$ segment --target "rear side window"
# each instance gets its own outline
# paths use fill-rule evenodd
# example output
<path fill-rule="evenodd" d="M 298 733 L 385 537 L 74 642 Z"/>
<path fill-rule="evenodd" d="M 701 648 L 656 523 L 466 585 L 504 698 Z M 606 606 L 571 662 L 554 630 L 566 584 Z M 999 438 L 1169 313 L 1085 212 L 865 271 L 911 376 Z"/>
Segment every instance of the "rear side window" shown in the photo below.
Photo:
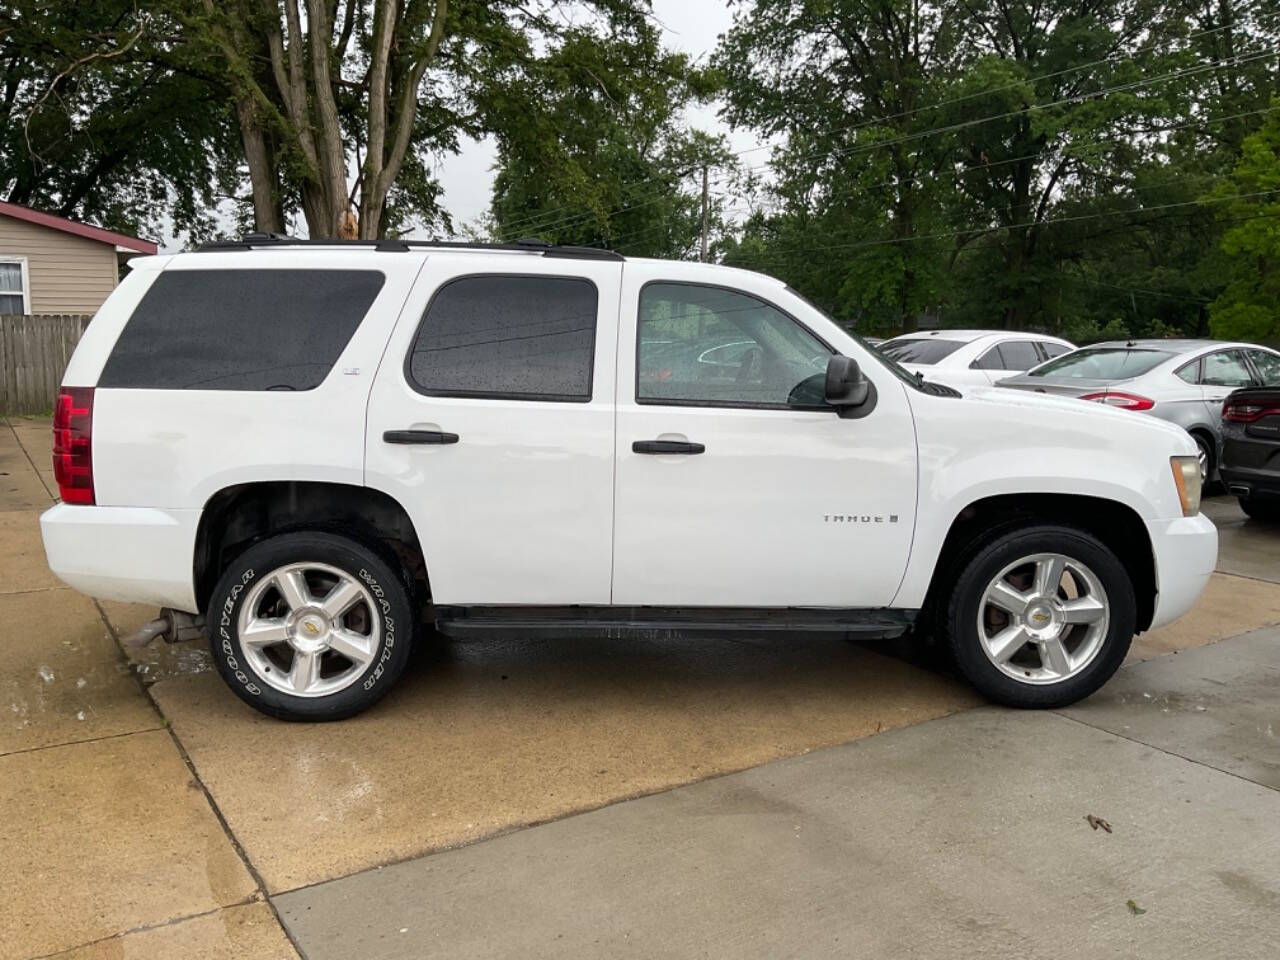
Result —
<path fill-rule="evenodd" d="M 1072 348 L 1065 345 L 1049 341 L 1040 342 L 1040 346 L 1047 358 L 1051 359 L 1069 352 Z"/>
<path fill-rule="evenodd" d="M 99 387 L 158 389 L 260 390 L 309 390 L 321 384 L 363 319 L 384 283 L 383 273 L 369 270 L 232 269 L 166 271 L 156 278 L 124 328 L 99 378 Z"/>
<path fill-rule="evenodd" d="M 427 308 L 406 365 L 410 381 L 419 391 L 433 395 L 583 402 L 590 401 L 598 296 L 596 286 L 587 279 L 539 276 L 487 275 L 458 278 L 440 287 Z"/>
<path fill-rule="evenodd" d="M 1264 386 L 1280 386 L 1280 355 L 1271 352 L 1258 349 L 1250 349 L 1247 353 Z"/>
<path fill-rule="evenodd" d="M 999 350 L 1004 362 L 1004 369 L 1014 371 L 1025 371 L 1040 363 L 1040 358 L 1033 341 L 1016 340 L 1004 342 L 999 345 Z"/>
<path fill-rule="evenodd" d="M 1000 355 L 998 347 L 993 346 L 980 357 L 970 364 L 972 369 L 1000 370 L 1005 369 L 1003 365 L 1004 361 Z"/>

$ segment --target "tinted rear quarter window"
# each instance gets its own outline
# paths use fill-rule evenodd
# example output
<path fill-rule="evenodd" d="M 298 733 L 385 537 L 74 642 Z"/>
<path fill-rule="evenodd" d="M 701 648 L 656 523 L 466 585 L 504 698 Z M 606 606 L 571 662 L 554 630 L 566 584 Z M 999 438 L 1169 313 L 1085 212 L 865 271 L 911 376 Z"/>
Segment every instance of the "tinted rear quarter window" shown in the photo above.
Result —
<path fill-rule="evenodd" d="M 385 281 L 382 272 L 368 270 L 264 269 L 232 269 L 224 270 L 171 270 L 160 274 L 143 297 L 122 332 L 99 378 L 99 387 L 158 389 L 261 390 L 309 390 L 322 383 L 363 319 Z"/>
<path fill-rule="evenodd" d="M 434 395 L 584 402 L 590 400 L 598 295 L 595 285 L 587 279 L 540 276 L 488 275 L 457 278 L 441 287 L 428 305 L 407 361 L 410 382 L 421 392 Z"/>
<path fill-rule="evenodd" d="M 999 344 L 999 350 L 1004 362 L 1004 369 L 1014 371 L 1026 371 L 1040 362 L 1040 358 L 1033 342 L 1029 341 L 1010 341 Z"/>
<path fill-rule="evenodd" d="M 879 348 L 883 354 L 900 363 L 911 363 L 925 365 L 935 364 L 963 346 L 964 342 L 935 338 L 910 338 L 890 341 Z"/>

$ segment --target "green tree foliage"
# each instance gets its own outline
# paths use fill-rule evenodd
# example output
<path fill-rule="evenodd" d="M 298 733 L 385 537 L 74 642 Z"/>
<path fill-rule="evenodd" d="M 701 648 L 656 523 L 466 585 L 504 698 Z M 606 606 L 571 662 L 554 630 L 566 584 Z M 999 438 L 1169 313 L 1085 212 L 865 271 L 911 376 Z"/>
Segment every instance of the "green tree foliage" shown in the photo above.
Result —
<path fill-rule="evenodd" d="M 167 25 L 129 0 L 99 0 L 83 3 L 12 0 L 0 6 L 0 192 L 8 200 L 64 216 L 82 218 L 122 231 L 158 237 L 163 223 L 197 236 L 209 235 L 215 228 L 211 213 L 218 200 L 237 189 L 240 146 L 235 121 L 218 78 L 194 70 L 178 56 Z"/>
<path fill-rule="evenodd" d="M 1221 242 L 1230 270 L 1227 286 L 1210 307 L 1212 333 L 1220 338 L 1280 342 L 1280 112 L 1272 113 L 1259 131 L 1243 140 L 1240 160 L 1212 199 L 1217 199 L 1226 231 Z M 1272 105 L 1280 106 L 1279 98 Z"/>
<path fill-rule="evenodd" d="M 713 93 L 715 77 L 691 65 L 687 57 L 662 49 L 659 28 L 640 11 L 621 11 L 602 26 L 572 27 L 544 52 L 503 73 L 495 87 L 493 132 L 498 144 L 498 170 L 493 191 L 491 232 L 507 241 L 530 235 L 553 243 L 604 246 L 635 255 L 674 257 L 697 256 L 701 230 L 701 176 L 704 168 L 717 167 L 721 177 L 729 158 L 721 140 L 684 127 L 681 122 L 684 107 Z M 723 204 L 716 194 L 708 212 L 710 228 L 719 230 Z"/>
<path fill-rule="evenodd" d="M 758 211 L 723 245 L 728 260 L 775 271 L 851 325 L 884 332 L 911 327 L 926 316 L 950 325 L 1037 327 L 1089 339 L 1122 331 L 1151 335 L 1206 332 L 1206 308 L 1223 286 L 1222 219 L 1203 195 L 1234 163 L 1243 140 L 1265 120 L 1277 78 L 1277 20 L 1275 0 L 1120 0 L 1102 5 L 1088 0 L 994 0 L 989 4 L 923 5 L 911 0 L 750 0 L 743 3 L 715 59 L 727 79 L 727 118 L 784 141 L 766 174 Z"/>

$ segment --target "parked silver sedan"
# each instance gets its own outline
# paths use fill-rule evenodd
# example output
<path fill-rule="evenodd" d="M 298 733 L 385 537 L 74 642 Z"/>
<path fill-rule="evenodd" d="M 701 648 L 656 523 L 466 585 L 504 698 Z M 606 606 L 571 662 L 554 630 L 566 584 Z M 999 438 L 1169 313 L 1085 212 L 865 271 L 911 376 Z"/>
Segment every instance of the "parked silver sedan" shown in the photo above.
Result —
<path fill-rule="evenodd" d="M 1240 387 L 1280 385 L 1280 353 L 1253 344 L 1200 340 L 1133 340 L 1102 343 L 1079 349 L 1042 364 L 1021 375 L 1000 380 L 998 386 L 1074 397 L 1150 414 L 1184 427 L 1197 443 L 1205 480 L 1214 479 L 1220 455 L 1222 402 L 1231 391 Z"/>

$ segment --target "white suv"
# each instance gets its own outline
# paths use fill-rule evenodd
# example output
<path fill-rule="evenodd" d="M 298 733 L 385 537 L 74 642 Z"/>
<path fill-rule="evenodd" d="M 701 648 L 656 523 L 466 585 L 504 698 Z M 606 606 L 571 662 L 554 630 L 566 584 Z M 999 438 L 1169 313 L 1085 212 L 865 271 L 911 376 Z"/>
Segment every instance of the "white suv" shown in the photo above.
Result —
<path fill-rule="evenodd" d="M 958 390 L 918 380 L 850 335 L 777 279 L 709 264 L 626 259 L 603 251 L 526 245 L 487 248 L 414 243 L 328 244 L 259 236 L 203 251 L 142 259 L 98 313 L 69 363 L 55 416 L 54 461 L 63 501 L 41 517 L 49 565 L 66 583 L 95 597 L 157 604 L 186 633 L 202 614 L 219 671 L 241 699 L 276 718 L 316 720 L 350 716 L 378 700 L 402 673 L 415 635 L 433 627 L 448 635 L 804 631 L 894 637 L 915 623 L 946 642 L 963 673 L 990 699 L 1016 706 L 1061 706 L 1094 692 L 1121 664 L 1134 633 L 1171 621 L 1192 606 L 1216 564 L 1216 528 L 1200 514 L 1197 448 L 1182 429 L 1093 404 L 981 387 Z"/>

